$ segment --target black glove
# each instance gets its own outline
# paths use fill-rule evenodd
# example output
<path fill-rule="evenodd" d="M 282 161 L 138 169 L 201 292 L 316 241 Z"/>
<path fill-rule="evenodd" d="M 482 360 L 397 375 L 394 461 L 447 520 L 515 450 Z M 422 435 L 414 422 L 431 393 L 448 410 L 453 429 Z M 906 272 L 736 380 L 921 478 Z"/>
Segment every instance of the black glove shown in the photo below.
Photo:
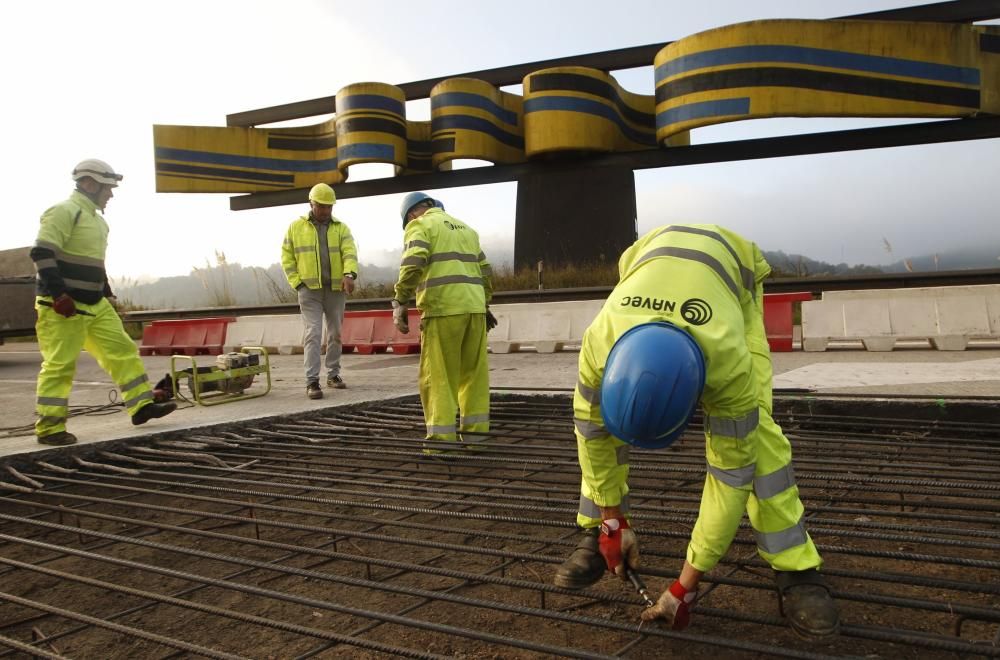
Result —
<path fill-rule="evenodd" d="M 488 332 L 495 328 L 498 324 L 498 320 L 487 307 L 486 312 L 486 328 Z"/>
<path fill-rule="evenodd" d="M 296 290 L 300 290 L 306 286 L 304 283 L 305 282 L 300 282 L 300 284 L 295 287 Z"/>

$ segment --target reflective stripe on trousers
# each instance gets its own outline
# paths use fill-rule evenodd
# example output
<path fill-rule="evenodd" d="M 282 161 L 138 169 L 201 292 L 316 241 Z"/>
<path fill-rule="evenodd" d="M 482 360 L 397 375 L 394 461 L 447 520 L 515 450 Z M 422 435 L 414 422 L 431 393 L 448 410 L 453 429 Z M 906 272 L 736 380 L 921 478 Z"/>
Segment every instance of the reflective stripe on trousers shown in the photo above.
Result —
<path fill-rule="evenodd" d="M 590 527 L 598 525 L 602 519 L 601 508 L 594 501 L 582 493 L 579 500 L 578 519 L 578 524 L 580 521 L 580 517 L 592 520 L 593 524 L 580 525 L 586 527 Z M 629 495 L 625 493 L 619 505 L 621 512 L 625 515 L 629 510 Z"/>
<path fill-rule="evenodd" d="M 725 418 L 706 414 L 706 427 L 714 434 L 718 434 L 742 440 L 749 436 L 757 427 L 759 423 L 759 409 L 755 409 L 743 416 L 738 418 Z"/>
<path fill-rule="evenodd" d="M 459 431 L 462 441 L 468 443 L 480 443 L 488 441 L 488 436 L 484 434 L 489 431 L 490 417 L 488 413 L 483 414 L 474 414 L 464 415 L 459 418 Z"/>

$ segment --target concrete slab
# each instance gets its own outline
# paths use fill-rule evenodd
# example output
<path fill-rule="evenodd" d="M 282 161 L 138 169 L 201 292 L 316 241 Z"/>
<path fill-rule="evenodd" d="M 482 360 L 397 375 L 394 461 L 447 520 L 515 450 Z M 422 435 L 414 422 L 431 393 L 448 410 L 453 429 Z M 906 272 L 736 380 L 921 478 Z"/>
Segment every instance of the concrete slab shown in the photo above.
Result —
<path fill-rule="evenodd" d="M 342 358 L 342 376 L 349 386 L 346 390 L 325 390 L 325 399 L 314 401 L 306 398 L 301 356 L 271 355 L 272 391 L 264 397 L 209 407 L 186 406 L 165 418 L 135 428 L 122 408 L 115 407 L 102 413 L 76 416 L 70 419 L 68 427 L 82 443 L 121 439 L 241 420 L 301 412 L 335 406 L 416 394 L 419 355 L 371 355 L 345 354 Z M 36 343 L 8 343 L 0 349 L 0 456 L 36 451 L 42 448 L 35 440 L 31 426 L 34 420 L 35 384 L 40 362 Z M 543 360 L 535 353 L 490 356 L 492 385 L 572 388 L 576 381 L 577 352 L 548 354 Z M 117 393 L 110 379 L 89 355 L 82 354 L 70 399 L 71 406 L 99 407 L 117 399 Z M 152 383 L 169 372 L 170 358 L 165 356 L 143 356 Z M 199 366 L 214 365 L 214 356 L 195 357 Z M 259 379 L 253 388 L 263 386 Z"/>
<path fill-rule="evenodd" d="M 931 362 L 921 363 L 909 362 L 890 364 L 866 362 L 818 363 L 805 366 L 777 375 L 774 380 L 774 387 L 779 388 L 836 389 L 878 386 L 890 388 L 901 385 L 959 383 L 994 383 L 1000 395 L 1000 358 L 955 362 Z"/>
<path fill-rule="evenodd" d="M 316 402 L 305 398 L 302 356 L 275 355 L 271 357 L 273 389 L 267 396 L 213 407 L 186 407 L 161 420 L 154 420 L 141 427 L 133 427 L 122 408 L 112 408 L 106 415 L 79 415 L 70 420 L 69 428 L 83 443 L 128 438 L 223 423 L 417 394 L 418 355 L 369 355 L 345 354 L 342 374 L 348 385 L 348 390 L 326 390 L 326 397 Z M 830 350 L 820 353 L 774 353 L 775 387 L 805 387 L 824 392 L 882 393 L 888 395 L 918 394 L 942 396 L 1000 396 L 1000 349 L 973 349 L 949 355 L 925 348 L 882 353 Z M 34 420 L 35 383 L 40 361 L 37 345 L 30 343 L 9 343 L 0 347 L 0 456 L 41 450 L 30 427 Z M 547 354 L 531 353 L 489 354 L 491 386 L 511 388 L 560 388 L 569 393 L 576 384 L 578 351 L 565 351 Z M 87 354 L 81 356 L 71 398 L 72 406 L 102 406 L 116 392 L 108 377 Z M 169 357 L 150 356 L 142 358 L 154 382 L 168 372 Z M 215 357 L 198 358 L 200 364 L 212 364 Z"/>

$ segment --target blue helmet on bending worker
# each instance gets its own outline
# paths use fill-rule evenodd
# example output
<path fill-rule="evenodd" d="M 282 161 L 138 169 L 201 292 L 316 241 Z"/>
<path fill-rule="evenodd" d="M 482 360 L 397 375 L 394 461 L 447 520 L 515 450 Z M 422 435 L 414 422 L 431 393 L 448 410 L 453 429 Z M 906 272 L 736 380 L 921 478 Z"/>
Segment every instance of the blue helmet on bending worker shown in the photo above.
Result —
<path fill-rule="evenodd" d="M 667 322 L 652 322 L 635 326 L 623 334 L 615 343 L 607 359 L 601 384 L 601 413 L 608 432 L 628 444 L 643 448 L 659 449 L 669 446 L 682 434 L 695 412 L 705 384 L 705 360 L 700 347 L 687 332 Z"/>

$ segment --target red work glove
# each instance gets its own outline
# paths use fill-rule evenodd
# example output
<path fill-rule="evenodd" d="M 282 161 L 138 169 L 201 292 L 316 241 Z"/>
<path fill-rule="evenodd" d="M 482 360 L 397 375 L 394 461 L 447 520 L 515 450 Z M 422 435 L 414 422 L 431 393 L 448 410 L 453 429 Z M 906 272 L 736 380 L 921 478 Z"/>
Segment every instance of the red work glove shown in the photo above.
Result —
<path fill-rule="evenodd" d="M 626 567 L 637 568 L 639 561 L 639 551 L 637 537 L 625 518 L 615 518 L 602 521 L 599 539 L 599 550 L 606 562 L 609 570 L 623 579 L 627 579 L 625 571 Z"/>
<path fill-rule="evenodd" d="M 642 621 L 649 621 L 659 618 L 663 618 L 673 630 L 683 630 L 690 622 L 690 610 L 697 597 L 697 589 L 689 591 L 676 579 L 660 597 L 655 605 L 644 610 L 641 614 Z"/>
<path fill-rule="evenodd" d="M 64 293 L 53 300 L 52 308 L 57 313 L 67 318 L 74 316 L 77 312 L 74 300 L 69 295 Z"/>

